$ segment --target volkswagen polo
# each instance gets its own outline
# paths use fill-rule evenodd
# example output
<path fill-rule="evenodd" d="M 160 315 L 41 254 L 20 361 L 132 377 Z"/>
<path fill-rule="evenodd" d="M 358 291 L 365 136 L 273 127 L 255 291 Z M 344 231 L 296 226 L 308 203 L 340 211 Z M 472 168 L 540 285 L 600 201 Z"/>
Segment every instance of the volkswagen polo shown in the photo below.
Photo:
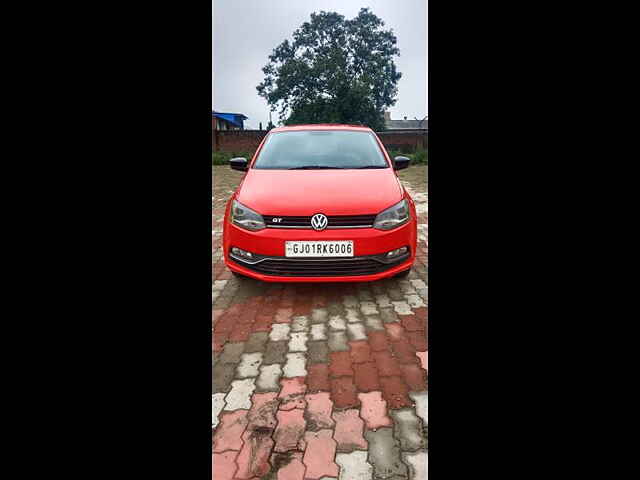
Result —
<path fill-rule="evenodd" d="M 389 277 L 408 275 L 415 258 L 417 239 L 417 222 L 414 202 L 399 180 L 395 171 L 409 167 L 410 158 L 403 157 L 390 158 L 379 138 L 371 129 L 361 126 L 316 124 L 274 128 L 265 137 L 251 160 L 236 157 L 230 160 L 230 168 L 246 172 L 239 186 L 227 204 L 223 226 L 223 253 L 225 263 L 234 274 L 272 282 L 347 282 L 372 281 Z"/>

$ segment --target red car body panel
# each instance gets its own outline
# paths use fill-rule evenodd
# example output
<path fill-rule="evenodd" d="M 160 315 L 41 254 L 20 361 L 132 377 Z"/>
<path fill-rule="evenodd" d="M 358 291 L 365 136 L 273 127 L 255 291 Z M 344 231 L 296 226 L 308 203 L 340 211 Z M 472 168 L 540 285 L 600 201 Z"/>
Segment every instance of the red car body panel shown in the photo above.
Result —
<path fill-rule="evenodd" d="M 410 268 L 414 261 L 417 242 L 417 217 L 414 203 L 402 185 L 393 169 L 347 170 L 269 170 L 252 168 L 267 137 L 265 137 L 256 152 L 242 181 L 227 204 L 223 226 L 223 251 L 225 263 L 232 271 L 264 281 L 285 282 L 354 282 L 371 281 L 390 277 Z M 410 247 L 410 256 L 402 263 L 380 273 L 369 275 L 308 277 L 276 276 L 262 274 L 240 265 L 229 258 L 230 248 L 236 247 L 261 255 L 284 257 L 286 240 L 354 240 L 354 256 L 377 255 L 405 246 Z M 369 228 L 328 229 L 320 231 L 309 229 L 284 229 L 266 228 L 259 231 L 249 231 L 230 223 L 230 204 L 235 200 L 265 216 L 308 216 L 320 213 L 327 215 L 375 215 L 404 199 L 409 202 L 411 218 L 407 223 L 395 229 L 386 231 Z M 270 132 L 319 129 L 326 130 L 359 130 L 373 133 L 368 127 L 332 125 L 301 125 L 274 129 Z M 383 145 L 374 133 L 376 139 L 388 163 L 392 163 Z"/>

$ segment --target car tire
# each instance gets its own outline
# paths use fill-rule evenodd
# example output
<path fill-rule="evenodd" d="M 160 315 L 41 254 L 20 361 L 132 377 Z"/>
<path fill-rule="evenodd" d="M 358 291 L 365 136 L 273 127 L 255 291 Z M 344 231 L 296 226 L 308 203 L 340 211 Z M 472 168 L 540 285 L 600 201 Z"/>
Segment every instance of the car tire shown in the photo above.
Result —
<path fill-rule="evenodd" d="M 409 273 L 410 273 L 411 269 L 407 269 L 407 270 L 401 272 L 395 275 L 395 278 L 404 278 L 408 277 Z"/>

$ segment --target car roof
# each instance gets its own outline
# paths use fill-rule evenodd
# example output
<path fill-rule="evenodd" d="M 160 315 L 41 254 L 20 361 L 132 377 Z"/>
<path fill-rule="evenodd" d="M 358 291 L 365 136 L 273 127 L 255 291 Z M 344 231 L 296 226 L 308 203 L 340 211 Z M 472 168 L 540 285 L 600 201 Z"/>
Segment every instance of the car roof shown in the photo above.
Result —
<path fill-rule="evenodd" d="M 372 131 L 369 127 L 358 125 L 336 124 L 332 124 L 328 123 L 326 124 L 315 124 L 297 125 L 278 127 L 272 129 L 271 132 L 301 131 L 306 130 L 344 130 L 367 131 Z"/>

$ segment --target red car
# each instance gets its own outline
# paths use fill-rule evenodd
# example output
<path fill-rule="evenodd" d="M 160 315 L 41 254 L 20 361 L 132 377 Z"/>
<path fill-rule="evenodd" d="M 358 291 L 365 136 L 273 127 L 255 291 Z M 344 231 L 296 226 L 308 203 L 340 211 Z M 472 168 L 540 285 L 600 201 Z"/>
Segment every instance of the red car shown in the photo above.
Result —
<path fill-rule="evenodd" d="M 227 204 L 223 228 L 223 246 L 225 263 L 234 274 L 271 282 L 348 282 L 371 281 L 394 276 L 407 276 L 415 259 L 417 239 L 417 220 L 414 202 L 399 180 L 395 171 L 409 167 L 410 158 L 404 157 L 390 159 L 382 143 L 372 130 L 361 126 L 318 124 L 273 128 L 263 140 L 250 163 L 244 158 L 230 159 L 231 169 L 246 171 L 244 178 Z"/>

